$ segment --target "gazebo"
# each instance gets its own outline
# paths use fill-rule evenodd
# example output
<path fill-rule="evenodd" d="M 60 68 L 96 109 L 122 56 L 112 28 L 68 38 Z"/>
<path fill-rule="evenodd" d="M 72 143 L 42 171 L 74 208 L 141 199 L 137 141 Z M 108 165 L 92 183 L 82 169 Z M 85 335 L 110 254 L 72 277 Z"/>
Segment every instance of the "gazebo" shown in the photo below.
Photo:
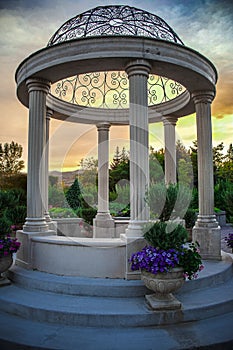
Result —
<path fill-rule="evenodd" d="M 133 7 L 120 5 L 97 7 L 76 16 L 61 26 L 52 37 L 46 47 L 32 54 L 21 63 L 16 72 L 17 96 L 21 103 L 29 109 L 28 160 L 27 214 L 23 230 L 16 233 L 23 245 L 18 254 L 16 263 L 22 267 L 62 275 L 137 279 L 138 275 L 129 271 L 127 261 L 132 251 L 142 244 L 142 225 L 149 220 L 149 211 L 144 199 L 146 189 L 149 183 L 149 161 L 148 124 L 162 121 L 164 126 L 165 144 L 165 173 L 166 183 L 176 183 L 175 144 L 175 128 L 177 119 L 196 112 L 198 153 L 199 213 L 193 231 L 193 239 L 199 241 L 203 259 L 221 260 L 220 229 L 214 213 L 212 150 L 211 105 L 215 95 L 215 86 L 217 79 L 216 69 L 210 61 L 201 54 L 186 46 L 168 24 L 158 16 Z M 56 231 L 48 212 L 49 126 L 51 118 L 72 122 L 96 125 L 98 136 L 98 211 L 94 223 L 94 238 L 74 238 L 57 236 Z M 124 234 L 117 238 L 113 238 L 114 221 L 109 212 L 108 193 L 109 143 L 109 132 L 112 125 L 130 125 L 130 177 L 131 197 L 130 202 L 131 214 L 129 224 Z M 95 260 L 95 267 L 90 263 Z"/>

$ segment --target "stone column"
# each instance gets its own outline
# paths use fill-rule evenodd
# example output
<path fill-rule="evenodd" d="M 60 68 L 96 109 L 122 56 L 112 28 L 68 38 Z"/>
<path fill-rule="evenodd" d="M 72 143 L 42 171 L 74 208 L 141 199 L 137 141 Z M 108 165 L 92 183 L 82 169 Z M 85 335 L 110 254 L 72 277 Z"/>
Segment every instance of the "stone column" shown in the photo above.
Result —
<path fill-rule="evenodd" d="M 149 155 L 148 132 L 148 96 L 147 81 L 151 67 L 147 61 L 143 60 L 136 60 L 129 63 L 125 69 L 129 79 L 129 90 L 130 108 L 129 112 L 130 134 L 130 181 L 131 191 L 130 210 L 131 212 L 129 225 L 126 234 L 127 237 L 142 237 L 142 226 L 149 218 L 149 209 L 145 201 L 145 194 L 149 184 Z"/>
<path fill-rule="evenodd" d="M 48 225 L 49 229 L 50 230 L 54 231 L 55 234 L 57 231 L 57 223 L 56 221 L 52 221 L 50 215 L 49 216 L 48 203 L 48 196 L 49 176 L 49 141 L 50 125 L 50 121 L 52 116 L 54 112 L 50 109 L 46 109 L 46 124 L 45 139 L 44 163 L 45 162 L 44 168 L 45 166 L 44 175 L 44 187 L 43 200 L 45 211 L 45 220 Z"/>
<path fill-rule="evenodd" d="M 110 123 L 101 123 L 97 125 L 98 135 L 98 211 L 93 223 L 94 227 L 93 238 L 110 238 L 114 237 L 114 221 L 111 216 L 109 210 L 109 137 Z"/>
<path fill-rule="evenodd" d="M 27 217 L 22 231 L 17 231 L 17 236 L 22 244 L 22 247 L 17 254 L 16 264 L 28 269 L 33 268 L 33 254 L 32 250 L 31 239 L 33 236 L 54 234 L 56 232 L 50 230 L 45 218 L 45 187 L 46 183 L 45 178 L 45 160 L 46 128 L 46 99 L 50 86 L 50 82 L 38 78 L 33 79 L 28 79 L 26 83 L 29 95 L 29 121 L 28 144 L 28 161 L 27 184 Z"/>
<path fill-rule="evenodd" d="M 165 181 L 166 185 L 171 184 L 176 184 L 177 180 L 176 179 L 176 144 L 175 127 L 177 122 L 177 118 L 172 116 L 167 116 L 162 118 L 163 123 L 164 127 L 164 132 L 165 154 Z"/>
<path fill-rule="evenodd" d="M 214 192 L 213 169 L 212 140 L 211 111 L 211 106 L 214 96 L 214 91 L 199 91 L 192 94 L 192 97 L 195 104 L 196 114 L 197 132 L 198 154 L 198 180 L 199 202 L 199 214 L 193 230 L 193 240 L 199 242 L 201 254 L 204 259 L 210 259 L 221 260 L 221 240 L 220 229 L 214 213 Z"/>
<path fill-rule="evenodd" d="M 48 226 L 45 220 L 45 206 L 44 202 L 45 184 L 45 154 L 46 128 L 46 97 L 50 87 L 49 82 L 41 79 L 27 79 L 27 86 L 29 94 L 29 125 L 28 148 L 28 169 L 27 192 L 27 218 L 23 230 L 26 232 L 44 232 L 48 230 Z"/>
<path fill-rule="evenodd" d="M 44 196 L 45 215 L 45 219 L 48 224 L 48 226 L 51 222 L 51 220 L 48 209 L 48 194 L 49 174 L 49 138 L 50 124 L 51 116 L 53 115 L 53 111 L 51 109 L 47 109 L 46 112 L 46 123 L 45 142 L 45 177 Z"/>

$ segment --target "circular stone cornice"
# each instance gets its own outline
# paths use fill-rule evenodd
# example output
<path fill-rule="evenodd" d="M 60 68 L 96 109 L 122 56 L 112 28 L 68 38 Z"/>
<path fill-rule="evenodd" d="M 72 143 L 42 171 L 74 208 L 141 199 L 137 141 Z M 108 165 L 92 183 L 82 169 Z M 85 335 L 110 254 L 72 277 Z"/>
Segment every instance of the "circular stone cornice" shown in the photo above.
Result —
<path fill-rule="evenodd" d="M 217 79 L 217 73 L 215 68 L 211 62 L 199 53 L 189 48 L 173 43 L 165 41 L 147 38 L 118 36 L 119 37 L 92 37 L 79 39 L 72 41 L 59 44 L 39 50 L 24 60 L 19 66 L 16 72 L 17 92 L 18 98 L 24 105 L 28 107 L 28 92 L 26 86 L 26 80 L 29 78 L 38 78 L 47 80 L 53 83 L 70 76 L 90 72 L 105 71 L 107 66 L 109 70 L 124 70 L 128 63 L 134 59 L 140 59 L 147 60 L 151 66 L 151 73 L 169 78 L 182 84 L 190 93 L 201 90 L 210 90 L 215 92 L 215 86 Z M 191 113 L 195 111 L 193 102 L 190 102 L 190 106 L 186 106 L 187 113 Z M 180 97 L 175 98 L 165 104 L 173 103 Z"/>
<path fill-rule="evenodd" d="M 66 102 L 55 97 L 50 93 L 47 98 L 47 107 L 54 111 L 52 118 L 64 121 L 64 120 L 72 122 L 88 124 L 94 124 L 103 123 L 107 121 L 112 125 L 125 125 L 129 124 L 129 109 L 116 109 L 94 108 L 80 106 Z M 178 117 L 181 117 L 186 115 L 192 113 L 193 107 L 189 92 L 187 90 L 175 99 L 166 102 L 149 107 L 148 112 L 148 118 L 150 123 L 158 122 L 161 121 L 162 116 L 169 115 L 171 114 Z"/>

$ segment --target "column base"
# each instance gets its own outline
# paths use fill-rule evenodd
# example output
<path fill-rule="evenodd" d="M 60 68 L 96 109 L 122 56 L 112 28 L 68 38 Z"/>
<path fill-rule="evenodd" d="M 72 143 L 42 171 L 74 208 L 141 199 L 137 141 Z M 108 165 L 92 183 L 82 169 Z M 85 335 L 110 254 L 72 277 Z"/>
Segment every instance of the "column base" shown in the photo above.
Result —
<path fill-rule="evenodd" d="M 115 236 L 115 224 L 114 220 L 111 216 L 110 213 L 97 213 L 96 217 L 93 221 L 93 238 L 114 238 Z"/>
<path fill-rule="evenodd" d="M 216 220 L 215 214 L 210 216 L 198 216 L 197 222 L 195 224 L 192 231 L 192 240 L 198 242 L 200 246 L 200 252 L 202 259 L 207 260 L 221 260 L 221 229 Z"/>
<path fill-rule="evenodd" d="M 44 217 L 40 217 L 42 218 L 26 218 L 25 225 L 24 223 L 23 230 L 25 232 L 47 232 L 49 228 Z"/>
<path fill-rule="evenodd" d="M 131 238 L 135 238 L 138 237 L 138 238 L 143 236 L 143 226 L 149 222 L 145 220 L 141 221 L 137 220 L 130 220 L 129 223 L 128 228 L 127 228 L 125 233 L 127 237 Z"/>
<path fill-rule="evenodd" d="M 218 228 L 219 225 L 216 219 L 216 215 L 198 215 L 197 218 L 197 220 L 195 224 L 195 227 L 199 227 Z"/>

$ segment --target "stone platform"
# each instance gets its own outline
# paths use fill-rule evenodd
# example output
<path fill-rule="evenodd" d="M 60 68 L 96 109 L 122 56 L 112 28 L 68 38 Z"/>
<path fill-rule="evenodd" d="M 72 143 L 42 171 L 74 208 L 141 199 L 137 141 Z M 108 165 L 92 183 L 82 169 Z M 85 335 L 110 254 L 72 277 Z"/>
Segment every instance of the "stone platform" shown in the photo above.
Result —
<path fill-rule="evenodd" d="M 8 276 L 13 284 L 0 288 L 0 339 L 1 349 L 61 349 L 65 350 L 74 349 L 128 350 L 171 349 L 233 349 L 233 284 L 232 255 L 224 254 L 224 260 L 218 262 L 204 261 L 205 268 L 196 280 L 187 281 L 176 296 L 182 303 L 182 310 L 154 312 L 148 307 L 144 295 L 148 292 L 140 280 L 128 281 L 121 279 L 88 278 L 69 276 L 60 276 L 37 271 L 31 271 L 15 266 L 9 271 Z"/>

